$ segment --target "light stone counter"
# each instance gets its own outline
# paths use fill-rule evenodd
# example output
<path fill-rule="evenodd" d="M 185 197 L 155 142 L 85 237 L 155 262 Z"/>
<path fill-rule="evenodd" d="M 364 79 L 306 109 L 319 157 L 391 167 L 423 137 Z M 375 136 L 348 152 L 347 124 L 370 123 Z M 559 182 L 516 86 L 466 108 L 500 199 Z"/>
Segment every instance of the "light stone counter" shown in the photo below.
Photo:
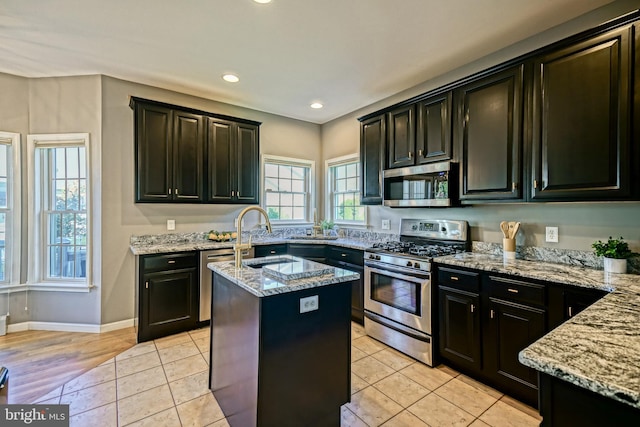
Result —
<path fill-rule="evenodd" d="M 483 254 L 466 253 L 437 258 L 438 264 L 463 267 L 558 283 L 605 290 L 610 293 L 594 304 L 550 332 L 519 353 L 520 362 L 539 371 L 640 409 L 640 276 L 627 274 L 606 275 L 602 270 L 544 262 L 515 260 L 506 262 L 499 256 Z"/>
<path fill-rule="evenodd" d="M 295 273 L 295 279 L 289 280 L 277 279 L 264 274 L 262 269 L 256 269 L 245 266 L 241 269 L 237 269 L 233 261 L 210 263 L 206 266 L 211 270 L 219 274 L 257 297 L 264 297 L 339 283 L 356 280 L 361 277 L 358 273 L 290 256 L 271 256 L 243 261 L 248 264 L 272 260 L 291 259 L 304 264 L 303 271 Z M 319 270 L 323 272 L 327 270 L 331 271 L 327 274 L 317 274 Z"/>

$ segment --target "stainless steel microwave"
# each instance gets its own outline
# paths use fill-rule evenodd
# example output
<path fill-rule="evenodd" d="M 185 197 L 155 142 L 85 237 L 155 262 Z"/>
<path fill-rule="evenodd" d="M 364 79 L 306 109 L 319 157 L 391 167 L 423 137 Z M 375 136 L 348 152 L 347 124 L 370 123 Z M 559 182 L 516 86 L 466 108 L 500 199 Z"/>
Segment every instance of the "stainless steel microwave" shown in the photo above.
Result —
<path fill-rule="evenodd" d="M 391 207 L 443 207 L 452 206 L 457 203 L 457 163 L 447 161 L 387 170 L 383 170 L 383 205 Z"/>

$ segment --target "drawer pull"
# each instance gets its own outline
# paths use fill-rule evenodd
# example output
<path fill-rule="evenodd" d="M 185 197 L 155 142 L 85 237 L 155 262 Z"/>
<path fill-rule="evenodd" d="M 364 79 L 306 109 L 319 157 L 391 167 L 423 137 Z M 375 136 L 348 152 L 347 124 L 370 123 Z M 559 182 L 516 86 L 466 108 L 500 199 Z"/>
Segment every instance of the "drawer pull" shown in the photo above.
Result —
<path fill-rule="evenodd" d="M 507 290 L 512 293 L 516 293 L 516 294 L 520 292 L 517 289 L 509 288 Z"/>
<path fill-rule="evenodd" d="M 176 261 L 174 260 L 168 260 L 168 264 L 175 264 Z"/>
<path fill-rule="evenodd" d="M 495 313 L 493 309 L 491 309 L 490 312 L 490 317 L 492 320 L 495 316 Z"/>
<path fill-rule="evenodd" d="M 470 308 L 471 313 L 474 313 L 475 309 L 475 307 L 473 303 L 472 305 L 471 303 Z"/>
<path fill-rule="evenodd" d="M 145 283 L 145 288 L 148 289 L 149 287 L 149 283 L 147 280 Z"/>
<path fill-rule="evenodd" d="M 450 279 L 454 281 L 458 281 L 460 279 L 456 276 L 451 276 Z"/>
<path fill-rule="evenodd" d="M 341 254 L 342 257 L 346 257 L 348 255 L 344 253 Z"/>
<path fill-rule="evenodd" d="M 568 310 L 569 317 L 572 317 L 573 315 L 572 311 L 572 307 L 570 306 L 569 305 Z"/>

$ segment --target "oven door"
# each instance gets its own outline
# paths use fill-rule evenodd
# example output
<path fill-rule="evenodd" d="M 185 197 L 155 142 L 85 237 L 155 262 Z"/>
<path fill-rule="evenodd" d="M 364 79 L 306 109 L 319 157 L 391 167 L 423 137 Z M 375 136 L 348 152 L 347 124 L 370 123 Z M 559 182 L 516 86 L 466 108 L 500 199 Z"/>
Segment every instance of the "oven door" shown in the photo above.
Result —
<path fill-rule="evenodd" d="M 369 311 L 424 333 L 431 335 L 431 286 L 429 273 L 421 273 L 396 267 L 365 265 L 364 294 L 365 310 Z"/>

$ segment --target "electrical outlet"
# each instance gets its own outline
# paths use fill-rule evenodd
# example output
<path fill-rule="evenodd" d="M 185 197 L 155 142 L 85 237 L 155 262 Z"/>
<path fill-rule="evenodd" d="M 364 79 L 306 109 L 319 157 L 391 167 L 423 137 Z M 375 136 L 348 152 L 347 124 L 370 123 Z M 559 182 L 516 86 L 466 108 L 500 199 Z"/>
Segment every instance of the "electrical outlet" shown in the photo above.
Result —
<path fill-rule="evenodd" d="M 546 227 L 546 242 L 558 242 L 558 227 Z"/>
<path fill-rule="evenodd" d="M 313 296 L 302 298 L 300 300 L 300 313 L 304 313 L 312 311 L 318 310 L 319 306 L 318 294 Z"/>
<path fill-rule="evenodd" d="M 167 230 L 171 231 L 176 229 L 175 228 L 176 224 L 175 225 L 175 220 L 167 220 Z"/>
<path fill-rule="evenodd" d="M 383 230 L 389 230 L 390 228 L 390 220 L 388 219 L 383 219 L 382 222 L 381 226 Z"/>

